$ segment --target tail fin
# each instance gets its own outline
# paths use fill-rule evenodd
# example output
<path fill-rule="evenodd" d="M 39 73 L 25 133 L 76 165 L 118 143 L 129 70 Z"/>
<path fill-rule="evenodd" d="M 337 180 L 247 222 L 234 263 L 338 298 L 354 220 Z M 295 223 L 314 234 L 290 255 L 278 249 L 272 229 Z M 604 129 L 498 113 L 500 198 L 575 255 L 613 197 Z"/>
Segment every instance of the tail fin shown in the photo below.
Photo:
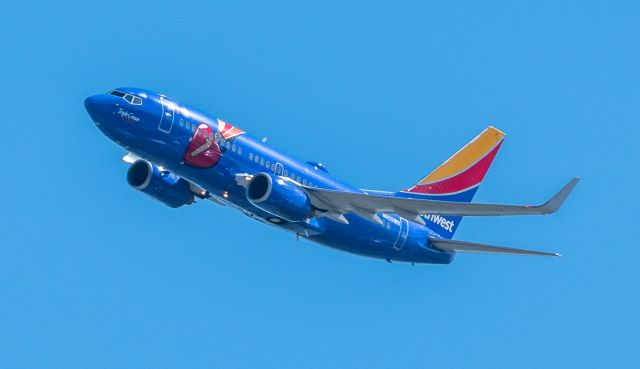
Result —
<path fill-rule="evenodd" d="M 424 178 L 411 188 L 402 191 L 402 195 L 410 197 L 444 201 L 471 202 L 479 186 L 483 180 L 504 139 L 505 134 L 499 130 L 490 126 L 463 147 Z M 445 238 L 451 239 L 461 220 L 462 216 L 442 216 L 434 214 L 421 216 L 429 228 Z"/>

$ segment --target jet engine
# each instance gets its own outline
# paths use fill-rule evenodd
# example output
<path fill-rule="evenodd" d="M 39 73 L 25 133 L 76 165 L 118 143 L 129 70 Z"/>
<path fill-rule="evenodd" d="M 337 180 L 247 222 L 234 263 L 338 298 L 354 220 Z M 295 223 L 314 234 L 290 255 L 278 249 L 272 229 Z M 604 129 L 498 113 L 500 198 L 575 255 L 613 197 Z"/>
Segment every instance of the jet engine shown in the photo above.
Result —
<path fill-rule="evenodd" d="M 269 213 L 293 222 L 298 222 L 303 220 L 309 216 L 312 210 L 310 202 L 307 195 L 300 187 L 288 180 L 281 177 L 266 173 L 260 173 L 253 176 L 246 189 L 246 195 L 249 201 L 257 207 Z"/>
<path fill-rule="evenodd" d="M 194 201 L 194 195 L 190 188 L 189 182 L 170 171 L 164 170 L 153 164 L 144 160 L 138 160 L 130 166 L 127 175 L 127 181 L 132 187 L 173 208 L 177 208 L 186 205 L 191 205 Z"/>

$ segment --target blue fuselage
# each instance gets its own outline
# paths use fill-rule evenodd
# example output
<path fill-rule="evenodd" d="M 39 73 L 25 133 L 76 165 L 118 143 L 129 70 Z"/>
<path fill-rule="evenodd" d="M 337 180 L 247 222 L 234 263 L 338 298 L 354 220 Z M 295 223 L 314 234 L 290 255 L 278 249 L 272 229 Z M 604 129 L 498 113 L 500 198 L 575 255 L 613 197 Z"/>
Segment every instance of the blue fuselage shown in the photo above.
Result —
<path fill-rule="evenodd" d="M 397 215 L 381 215 L 382 225 L 353 214 L 346 214 L 347 224 L 325 217 L 314 217 L 301 222 L 288 221 L 256 207 L 247 197 L 246 190 L 241 179 L 262 172 L 280 176 L 285 176 L 301 184 L 320 188 L 352 192 L 362 191 L 332 177 L 320 164 L 301 161 L 274 148 L 225 122 L 211 117 L 191 107 L 154 92 L 132 88 L 117 89 L 128 96 L 102 94 L 89 97 L 85 102 L 85 106 L 99 129 L 112 140 L 133 154 L 168 170 L 208 191 L 215 201 L 234 207 L 251 217 L 265 223 L 281 228 L 318 243 L 352 253 L 389 260 L 424 263 L 451 263 L 455 253 L 441 251 L 428 247 L 427 237 L 437 235 L 427 227 L 407 220 Z M 200 133 L 203 137 L 210 134 L 220 151 L 214 166 L 189 165 L 187 151 Z M 222 137 L 225 131 L 229 137 Z"/>

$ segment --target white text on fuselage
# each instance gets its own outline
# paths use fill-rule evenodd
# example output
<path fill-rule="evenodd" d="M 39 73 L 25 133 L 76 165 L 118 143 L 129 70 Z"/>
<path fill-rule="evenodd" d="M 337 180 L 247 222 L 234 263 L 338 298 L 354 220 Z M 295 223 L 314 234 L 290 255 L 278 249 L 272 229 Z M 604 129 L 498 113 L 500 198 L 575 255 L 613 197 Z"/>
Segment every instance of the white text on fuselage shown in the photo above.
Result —
<path fill-rule="evenodd" d="M 452 220 L 448 220 L 445 218 L 439 215 L 433 214 L 427 214 L 429 215 L 424 215 L 424 220 L 429 220 L 434 223 L 437 224 L 444 229 L 450 232 L 453 232 L 453 228 L 455 227 L 455 222 Z"/>
<path fill-rule="evenodd" d="M 136 117 L 133 113 L 127 111 L 121 108 L 118 108 L 118 110 L 117 114 L 123 119 L 127 121 L 132 123 L 136 123 L 140 121 L 140 118 Z"/>
<path fill-rule="evenodd" d="M 400 226 L 401 225 L 400 220 L 395 218 L 390 215 L 386 214 L 382 214 L 382 217 L 389 222 L 395 224 L 396 226 Z"/>

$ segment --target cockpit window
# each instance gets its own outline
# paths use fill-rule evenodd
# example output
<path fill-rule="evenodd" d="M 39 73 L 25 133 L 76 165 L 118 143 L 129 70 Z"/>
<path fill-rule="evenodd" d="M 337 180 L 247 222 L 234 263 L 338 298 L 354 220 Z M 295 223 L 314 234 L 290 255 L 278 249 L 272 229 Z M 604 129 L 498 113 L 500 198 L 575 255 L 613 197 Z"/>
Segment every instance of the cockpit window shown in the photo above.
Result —
<path fill-rule="evenodd" d="M 108 93 L 112 95 L 122 98 L 130 104 L 135 105 L 142 105 L 143 101 L 141 97 L 136 96 L 119 91 L 115 90 L 113 90 Z"/>
<path fill-rule="evenodd" d="M 113 95 L 119 97 L 124 97 L 126 94 L 122 92 L 115 90 L 113 90 L 108 93 L 111 95 Z"/>

